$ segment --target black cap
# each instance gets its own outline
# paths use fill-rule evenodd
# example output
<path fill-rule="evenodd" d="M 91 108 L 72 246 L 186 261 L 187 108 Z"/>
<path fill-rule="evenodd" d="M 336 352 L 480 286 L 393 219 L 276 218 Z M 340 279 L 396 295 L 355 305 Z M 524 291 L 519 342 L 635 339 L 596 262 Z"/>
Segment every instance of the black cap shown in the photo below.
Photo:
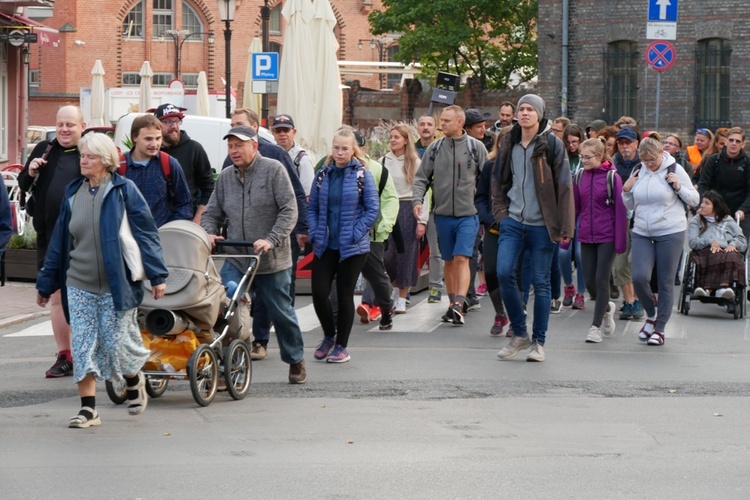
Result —
<path fill-rule="evenodd" d="M 187 110 L 187 108 L 181 107 L 176 106 L 170 103 L 166 103 L 154 108 L 147 111 L 149 112 L 153 112 L 156 117 L 160 120 L 171 117 L 177 117 L 181 119 L 185 116 L 183 112 Z"/>
<path fill-rule="evenodd" d="M 276 116 L 275 117 L 271 126 L 271 130 L 282 128 L 287 128 L 294 129 L 295 127 L 294 122 L 291 116 L 287 114 L 281 114 Z"/>
<path fill-rule="evenodd" d="M 231 136 L 235 137 L 243 141 L 253 140 L 257 142 L 257 134 L 251 126 L 238 126 L 231 128 L 228 132 L 223 138 L 225 140 Z"/>
<path fill-rule="evenodd" d="M 470 108 L 465 110 L 465 121 L 464 126 L 468 127 L 478 123 L 485 122 L 493 117 L 488 113 L 483 113 L 480 109 L 474 108 Z"/>

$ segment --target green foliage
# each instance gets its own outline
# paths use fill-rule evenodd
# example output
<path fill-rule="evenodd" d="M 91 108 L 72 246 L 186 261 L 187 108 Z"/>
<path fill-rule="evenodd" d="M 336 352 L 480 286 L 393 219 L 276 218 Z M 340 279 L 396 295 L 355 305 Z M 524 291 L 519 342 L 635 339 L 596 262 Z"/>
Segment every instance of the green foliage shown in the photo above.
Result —
<path fill-rule="evenodd" d="M 36 249 L 36 233 L 31 223 L 27 223 L 23 235 L 13 235 L 10 240 L 7 246 L 7 249 Z"/>
<path fill-rule="evenodd" d="M 395 58 L 404 63 L 418 62 L 422 64 L 424 76 L 431 77 L 438 71 L 447 71 L 451 73 L 476 75 L 485 88 L 509 88 L 511 74 L 516 71 L 524 82 L 537 75 L 537 45 L 535 28 L 538 0 L 383 0 L 384 10 L 374 11 L 369 16 L 373 34 L 401 33 Z"/>

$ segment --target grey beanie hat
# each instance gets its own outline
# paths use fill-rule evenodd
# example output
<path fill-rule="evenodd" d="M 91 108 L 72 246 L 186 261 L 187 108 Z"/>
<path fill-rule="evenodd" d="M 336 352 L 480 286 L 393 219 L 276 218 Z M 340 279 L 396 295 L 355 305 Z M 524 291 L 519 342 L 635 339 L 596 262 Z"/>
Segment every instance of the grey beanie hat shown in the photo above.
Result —
<path fill-rule="evenodd" d="M 539 121 L 541 121 L 544 116 L 545 108 L 545 103 L 543 99 L 539 96 L 534 94 L 527 94 L 519 99 L 516 109 L 520 108 L 521 105 L 525 103 L 531 105 L 535 110 L 537 112 Z"/>

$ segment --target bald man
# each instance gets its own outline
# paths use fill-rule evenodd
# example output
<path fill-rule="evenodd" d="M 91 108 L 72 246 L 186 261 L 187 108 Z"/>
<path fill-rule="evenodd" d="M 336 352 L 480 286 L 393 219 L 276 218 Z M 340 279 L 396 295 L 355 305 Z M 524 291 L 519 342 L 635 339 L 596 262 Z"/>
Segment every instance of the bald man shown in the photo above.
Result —
<path fill-rule="evenodd" d="M 51 141 L 42 141 L 35 147 L 18 179 L 20 188 L 26 193 L 33 192 L 33 199 L 27 209 L 33 217 L 33 224 L 37 234 L 37 254 L 38 268 L 42 268 L 48 244 L 54 228 L 67 184 L 80 176 L 78 143 L 83 133 L 85 126 L 81 109 L 75 106 L 64 106 L 59 109 L 56 118 L 56 138 Z M 47 379 L 73 375 L 73 368 L 70 343 L 70 328 L 63 311 L 59 290 L 50 297 L 50 313 L 54 337 L 58 349 L 57 360 L 46 373 Z"/>

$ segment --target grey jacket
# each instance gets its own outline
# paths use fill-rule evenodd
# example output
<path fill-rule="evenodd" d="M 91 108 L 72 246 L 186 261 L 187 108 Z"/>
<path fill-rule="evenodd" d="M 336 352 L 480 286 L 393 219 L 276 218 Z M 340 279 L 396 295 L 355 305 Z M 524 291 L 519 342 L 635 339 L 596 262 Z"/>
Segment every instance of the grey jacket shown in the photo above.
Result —
<path fill-rule="evenodd" d="M 697 251 L 711 246 L 715 240 L 722 249 L 731 244 L 735 246 L 739 252 L 744 252 L 747 247 L 747 242 L 740 227 L 731 216 L 724 217 L 724 220 L 708 223 L 706 231 L 700 234 L 701 227 L 700 223 L 701 215 L 696 215 L 691 221 L 688 227 L 688 243 L 691 249 Z"/>
<path fill-rule="evenodd" d="M 435 141 L 426 149 L 413 183 L 413 206 L 423 204 L 423 199 L 428 188 L 433 185 L 434 214 L 453 217 L 474 216 L 477 212 L 474 203 L 474 196 L 480 171 L 487 159 L 487 151 L 482 143 L 464 133 L 461 137 L 455 139 L 447 137 Z M 478 165 L 472 157 L 469 141 L 473 142 L 478 160 Z M 433 150 L 439 147 L 433 161 Z"/>
<path fill-rule="evenodd" d="M 215 187 L 201 220 L 201 226 L 210 234 L 216 235 L 225 221 L 227 222 L 227 239 L 254 242 L 259 239 L 265 239 L 275 247 L 261 258 L 257 274 L 270 274 L 288 269 L 292 266 L 290 241 L 289 236 L 296 224 L 298 215 L 295 195 L 288 174 L 280 162 L 266 158 L 257 153 L 251 164 L 244 170 L 244 179 L 239 169 L 234 166 L 224 169 L 216 181 Z M 252 249 L 226 247 L 226 254 L 248 254 Z M 246 258 L 229 261 L 239 269 L 244 271 L 248 263 Z"/>

